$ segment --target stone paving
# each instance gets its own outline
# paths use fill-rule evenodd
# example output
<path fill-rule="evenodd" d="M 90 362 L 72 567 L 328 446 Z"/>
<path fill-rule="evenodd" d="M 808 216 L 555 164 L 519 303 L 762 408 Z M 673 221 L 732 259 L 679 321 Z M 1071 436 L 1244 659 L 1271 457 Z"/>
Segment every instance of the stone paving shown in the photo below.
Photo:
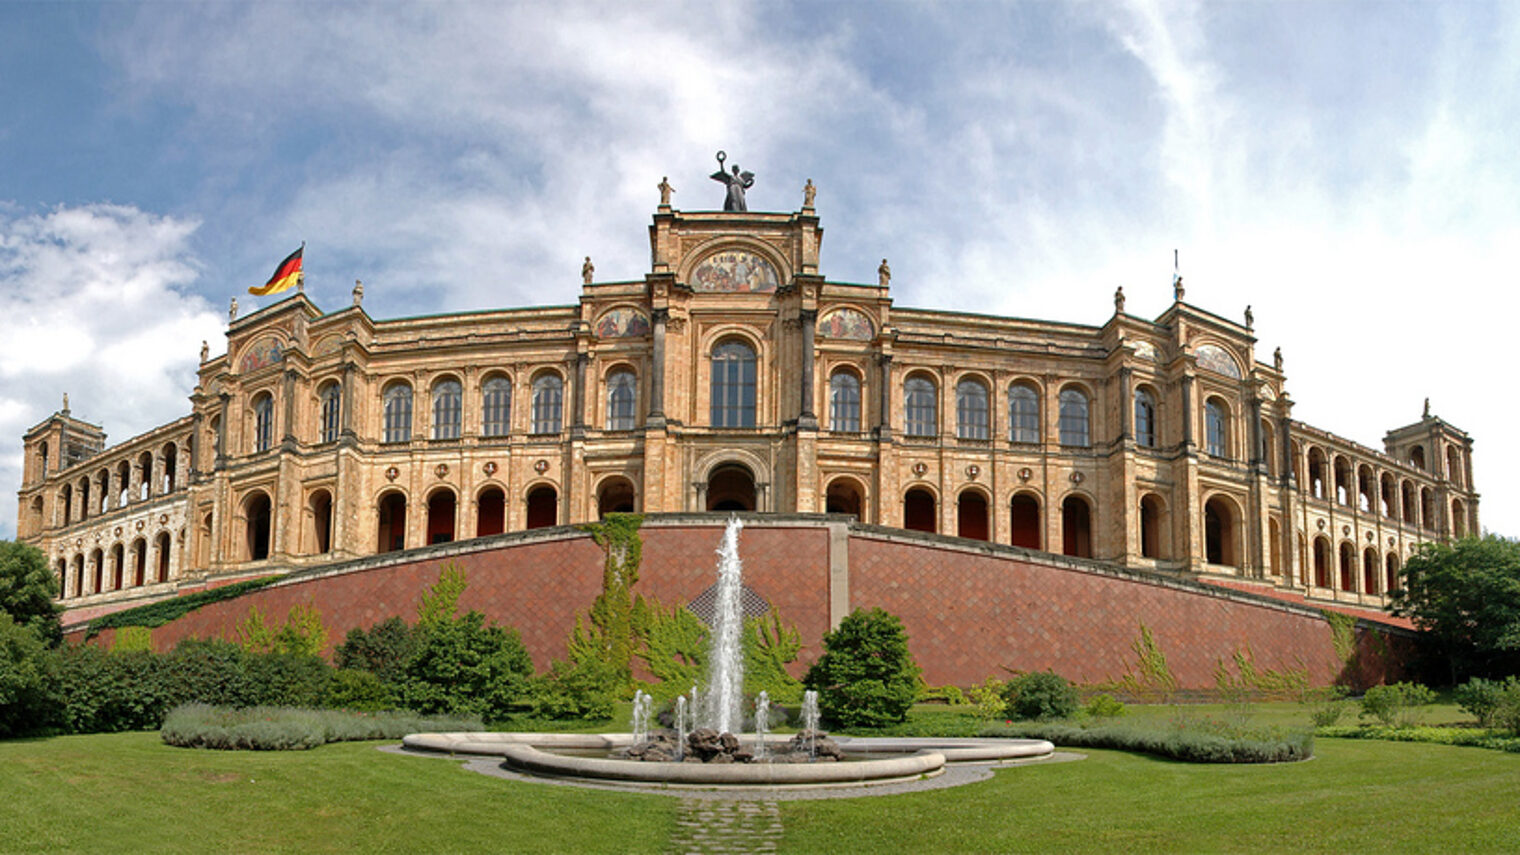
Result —
<path fill-rule="evenodd" d="M 721 853 L 755 853 L 776 851 L 782 832 L 782 826 L 778 802 L 774 799 L 724 800 L 682 798 L 678 809 L 677 830 L 671 842 L 671 851 L 685 855 L 717 855 Z"/>

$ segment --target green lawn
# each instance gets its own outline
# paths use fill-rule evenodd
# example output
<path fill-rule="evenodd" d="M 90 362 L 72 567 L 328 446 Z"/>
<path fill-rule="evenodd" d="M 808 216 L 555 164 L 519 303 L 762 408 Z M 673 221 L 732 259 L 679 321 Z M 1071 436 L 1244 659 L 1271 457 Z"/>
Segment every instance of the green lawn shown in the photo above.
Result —
<path fill-rule="evenodd" d="M 456 762 L 383 754 L 374 743 L 333 744 L 295 752 L 220 752 L 167 747 L 151 732 L 0 742 L 0 852 L 667 852 L 676 832 L 680 800 L 658 795 L 621 794 L 505 781 L 464 771 Z M 1080 851 L 1514 851 L 1520 844 L 1520 754 L 1435 745 L 1320 739 L 1315 761 L 1273 766 L 1210 766 L 1185 764 L 1109 751 L 1090 751 L 1085 761 L 1003 770 L 990 781 L 943 791 L 850 800 L 784 802 L 781 806 L 783 852 Z"/>

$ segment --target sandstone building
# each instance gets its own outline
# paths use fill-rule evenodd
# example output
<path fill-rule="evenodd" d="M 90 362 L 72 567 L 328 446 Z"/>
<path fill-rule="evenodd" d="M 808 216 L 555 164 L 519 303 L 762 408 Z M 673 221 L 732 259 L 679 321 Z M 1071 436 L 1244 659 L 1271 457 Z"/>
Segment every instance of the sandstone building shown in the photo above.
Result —
<path fill-rule="evenodd" d="M 877 523 L 1105 560 L 1133 569 L 1244 580 L 1326 600 L 1379 606 L 1401 564 L 1420 543 L 1479 530 L 1469 436 L 1432 415 L 1386 434 L 1381 452 L 1293 419 L 1280 358 L 1258 361 L 1252 328 L 1187 304 L 1179 280 L 1173 305 L 1152 321 L 1116 311 L 1100 326 L 915 309 L 893 305 L 886 262 L 876 285 L 826 281 L 819 268 L 822 228 L 809 199 L 799 213 L 683 212 L 661 203 L 650 227 L 652 267 L 640 280 L 592 283 L 589 267 L 578 304 L 386 320 L 371 319 L 360 303 L 324 314 L 302 293 L 229 323 L 225 354 L 202 360 L 188 415 L 109 448 L 102 429 L 60 410 L 26 433 L 18 533 L 47 554 L 63 584 L 62 599 L 76 615 L 233 578 L 508 531 L 591 520 L 608 511 L 836 512 Z"/>

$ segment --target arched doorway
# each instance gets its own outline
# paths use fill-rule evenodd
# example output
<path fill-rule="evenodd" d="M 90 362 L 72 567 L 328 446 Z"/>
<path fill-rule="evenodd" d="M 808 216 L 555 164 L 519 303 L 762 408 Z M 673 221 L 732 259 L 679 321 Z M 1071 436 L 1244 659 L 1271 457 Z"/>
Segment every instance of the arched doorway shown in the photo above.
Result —
<path fill-rule="evenodd" d="M 529 492 L 527 498 L 527 517 L 526 528 L 532 529 L 555 526 L 558 522 L 558 500 L 556 488 L 548 485 L 540 485 Z"/>
<path fill-rule="evenodd" d="M 1330 587 L 1330 548 L 1328 540 L 1324 537 L 1317 537 L 1314 542 L 1313 552 L 1314 570 L 1314 584 L 1318 587 L 1326 588 Z"/>
<path fill-rule="evenodd" d="M 312 520 L 311 537 L 311 549 L 314 554 L 325 554 L 331 550 L 332 499 L 331 495 L 326 489 L 313 492 L 309 501 L 309 508 Z"/>
<path fill-rule="evenodd" d="M 1392 592 L 1398 588 L 1399 574 L 1400 564 L 1398 555 L 1392 552 L 1386 555 L 1385 566 L 1386 585 L 1385 592 Z"/>
<path fill-rule="evenodd" d="M 505 493 L 498 487 L 487 487 L 480 492 L 477 499 L 477 517 L 476 536 L 486 536 L 500 534 L 505 531 Z"/>
<path fill-rule="evenodd" d="M 160 583 L 167 582 L 169 578 L 171 555 L 171 535 L 167 532 L 161 532 L 156 539 L 157 561 L 157 572 L 156 581 Z"/>
<path fill-rule="evenodd" d="M 455 540 L 456 500 L 454 492 L 446 488 L 439 488 L 428 498 L 426 543 L 431 544 L 447 543 Z"/>
<path fill-rule="evenodd" d="M 123 588 L 125 579 L 125 556 L 122 544 L 116 542 L 111 549 L 112 583 L 112 590 L 119 590 Z"/>
<path fill-rule="evenodd" d="M 825 512 L 852 515 L 863 521 L 862 508 L 862 492 L 857 482 L 848 478 L 838 478 L 829 483 L 826 491 L 825 504 Z"/>
<path fill-rule="evenodd" d="M 909 530 L 933 533 L 937 531 L 937 509 L 934 495 L 925 488 L 912 488 L 904 495 L 904 518 L 903 527 Z"/>
<path fill-rule="evenodd" d="M 146 560 L 147 544 L 143 538 L 137 538 L 131 547 L 133 564 L 133 585 L 139 587 L 146 583 Z"/>
<path fill-rule="evenodd" d="M 598 490 L 598 515 L 603 518 L 612 513 L 633 513 L 635 509 L 635 494 L 633 485 L 627 478 L 613 477 L 603 481 Z"/>
<path fill-rule="evenodd" d="M 707 511 L 754 511 L 756 507 L 756 489 L 753 475 L 747 467 L 739 464 L 725 464 L 714 469 L 709 476 L 707 490 Z"/>
<path fill-rule="evenodd" d="M 266 560 L 270 554 L 272 531 L 271 502 L 268 496 L 260 491 L 255 491 L 245 501 L 244 512 L 246 521 L 245 544 L 245 557 L 249 560 Z"/>
<path fill-rule="evenodd" d="M 1091 511 L 1088 502 L 1081 496 L 1073 495 L 1067 497 L 1062 504 L 1062 516 L 1063 554 L 1078 557 L 1091 558 L 1093 554 L 1091 531 Z"/>
<path fill-rule="evenodd" d="M 1363 593 L 1379 594 L 1379 576 L 1378 571 L 1380 563 L 1375 549 L 1369 547 L 1364 550 L 1363 557 Z"/>
<path fill-rule="evenodd" d="M 1240 562 L 1235 527 L 1235 516 L 1233 507 L 1229 501 L 1217 496 L 1208 500 L 1205 506 L 1205 517 L 1206 561 L 1210 564 L 1238 567 Z"/>
<path fill-rule="evenodd" d="M 378 506 L 377 545 L 377 552 L 383 553 L 405 549 L 407 503 L 405 495 L 399 492 L 390 492 L 381 498 Z"/>
<path fill-rule="evenodd" d="M 1353 591 L 1355 586 L 1356 564 L 1356 556 L 1355 549 L 1351 543 L 1347 542 L 1341 544 L 1339 555 L 1340 561 L 1340 589 L 1344 591 Z"/>
<path fill-rule="evenodd" d="M 989 539 L 988 503 L 984 495 L 977 490 L 967 489 L 960 494 L 957 501 L 957 532 L 960 537 L 985 541 Z"/>
<path fill-rule="evenodd" d="M 1162 542 L 1162 524 L 1163 506 L 1160 497 L 1151 492 L 1140 499 L 1139 515 L 1140 513 L 1141 557 L 1156 559 L 1163 557 Z"/>
<path fill-rule="evenodd" d="M 1010 502 L 1011 545 L 1033 549 L 1042 549 L 1042 543 L 1039 499 L 1028 493 L 1021 493 L 1014 496 Z"/>

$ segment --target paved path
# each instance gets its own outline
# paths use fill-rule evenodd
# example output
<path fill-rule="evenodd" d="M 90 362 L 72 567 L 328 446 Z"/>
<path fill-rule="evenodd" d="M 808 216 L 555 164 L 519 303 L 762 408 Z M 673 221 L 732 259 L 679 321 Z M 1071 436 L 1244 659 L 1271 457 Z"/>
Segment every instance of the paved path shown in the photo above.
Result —
<path fill-rule="evenodd" d="M 765 799 L 725 800 L 683 798 L 678 809 L 677 830 L 671 842 L 671 851 L 685 855 L 719 855 L 723 853 L 759 853 L 775 851 L 783 831 L 778 802 Z"/>

